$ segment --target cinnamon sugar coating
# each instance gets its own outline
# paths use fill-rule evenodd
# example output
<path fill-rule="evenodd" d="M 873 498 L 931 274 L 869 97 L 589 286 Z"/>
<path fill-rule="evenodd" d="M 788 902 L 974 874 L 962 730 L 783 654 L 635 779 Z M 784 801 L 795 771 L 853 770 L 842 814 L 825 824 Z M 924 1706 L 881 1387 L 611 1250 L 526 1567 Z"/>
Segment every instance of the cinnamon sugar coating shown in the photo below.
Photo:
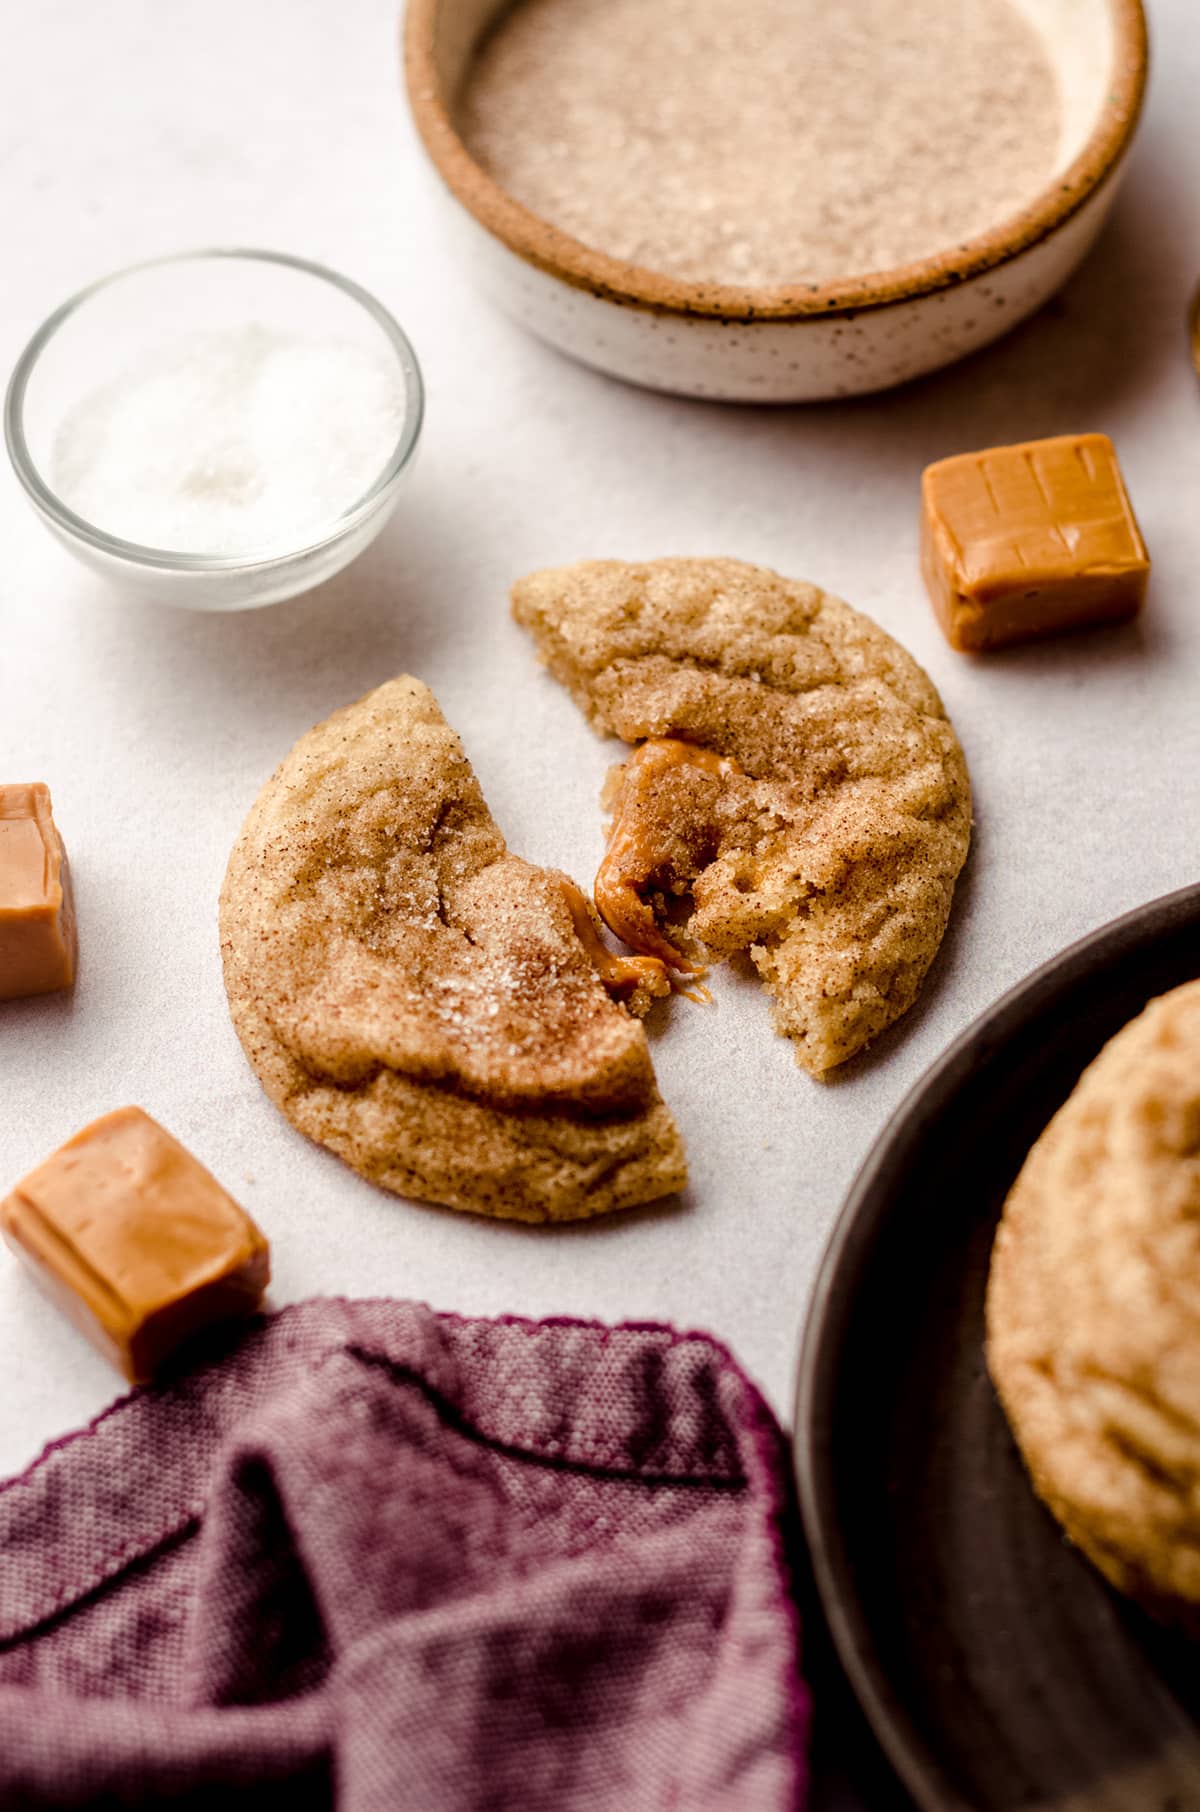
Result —
<path fill-rule="evenodd" d="M 993 1251 L 987 1297 L 988 1367 L 1036 1489 L 1071 1538 L 1116 1587 L 1200 1635 L 1200 981 L 1192 981 L 1155 1000 L 1106 1045 L 1033 1147 L 1007 1199 Z"/>
<path fill-rule="evenodd" d="M 262 790 L 233 849 L 221 895 L 220 923 L 227 992 L 235 1028 L 267 1092 L 295 1125 L 371 1180 L 398 1193 L 500 1217 L 538 1221 L 582 1218 L 663 1196 L 683 1186 L 686 1173 L 681 1140 L 657 1089 L 643 1029 L 607 993 L 576 931 L 561 876 L 512 856 L 489 813 L 460 741 L 421 682 L 402 676 L 343 709 L 302 737 Z"/>
<path fill-rule="evenodd" d="M 716 780 L 685 765 L 667 771 L 655 814 L 688 856 L 660 892 L 691 894 L 688 934 L 714 962 L 746 950 L 775 1001 L 775 1024 L 794 1041 L 798 1063 L 816 1076 L 847 1060 L 910 1007 L 941 941 L 971 832 L 970 788 L 963 754 L 931 680 L 902 648 L 868 619 L 817 588 L 741 562 L 721 559 L 665 559 L 642 564 L 601 561 L 535 573 L 513 587 L 513 609 L 553 674 L 569 688 L 596 728 L 632 743 L 674 736 L 729 758 L 741 769 Z"/>
<path fill-rule="evenodd" d="M 499 10 L 468 69 L 455 121 L 473 155 L 517 201 L 585 244 L 642 267 L 696 282 L 766 286 L 818 282 L 901 266 L 947 250 L 1012 216 L 1052 179 L 1063 112 L 1054 69 L 1039 31 L 1007 0 L 652 0 L 520 0 Z"/>

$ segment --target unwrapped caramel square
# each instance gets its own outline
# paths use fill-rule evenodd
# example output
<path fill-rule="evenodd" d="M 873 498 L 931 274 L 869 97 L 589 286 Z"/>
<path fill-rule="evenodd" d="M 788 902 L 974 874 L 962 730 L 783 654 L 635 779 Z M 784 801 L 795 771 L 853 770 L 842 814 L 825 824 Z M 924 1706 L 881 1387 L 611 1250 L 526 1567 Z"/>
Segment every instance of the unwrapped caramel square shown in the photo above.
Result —
<path fill-rule="evenodd" d="M 1127 619 L 1137 614 L 1144 600 L 1150 564 L 1110 440 L 1100 433 L 1053 438 L 953 457 L 927 467 L 922 486 L 922 569 L 936 613 L 950 644 L 962 652 L 978 652 L 1083 626 Z"/>
<path fill-rule="evenodd" d="M 67 1315 L 132 1382 L 146 1381 L 182 1342 L 211 1323 L 255 1310 L 269 1279 L 269 1246 L 259 1229 L 215 1179 L 181 1144 L 139 1108 L 126 1106 L 88 1125 L 17 1185 L 0 1204 L 0 1231 Z"/>
<path fill-rule="evenodd" d="M 68 988 L 74 983 L 76 962 L 76 925 L 65 851 L 53 820 L 49 790 L 41 783 L 0 786 L 0 1001 Z"/>

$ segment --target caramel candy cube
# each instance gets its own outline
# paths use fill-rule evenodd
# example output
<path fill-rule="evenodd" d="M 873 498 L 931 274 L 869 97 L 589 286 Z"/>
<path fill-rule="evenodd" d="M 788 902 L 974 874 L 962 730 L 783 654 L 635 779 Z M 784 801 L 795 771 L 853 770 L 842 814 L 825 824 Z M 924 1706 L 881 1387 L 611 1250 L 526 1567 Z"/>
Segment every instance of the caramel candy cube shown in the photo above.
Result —
<path fill-rule="evenodd" d="M 70 988 L 74 982 L 77 950 L 75 917 L 65 852 L 52 816 L 50 793 L 45 785 L 0 785 L 0 1001 Z"/>
<path fill-rule="evenodd" d="M 949 458 L 926 468 L 922 488 L 922 567 L 935 612 L 950 644 L 962 652 L 978 652 L 1083 626 L 1132 618 L 1143 604 L 1150 565 L 1110 439 L 1102 433 L 1054 438 Z"/>
<path fill-rule="evenodd" d="M 260 1230 L 213 1177 L 182 1145 L 139 1108 L 126 1106 L 88 1125 L 30 1174 L 0 1204 L 0 1231 L 63 1311 L 132 1382 L 145 1382 L 183 1341 L 213 1322 L 255 1310 L 269 1279 L 269 1247 Z"/>

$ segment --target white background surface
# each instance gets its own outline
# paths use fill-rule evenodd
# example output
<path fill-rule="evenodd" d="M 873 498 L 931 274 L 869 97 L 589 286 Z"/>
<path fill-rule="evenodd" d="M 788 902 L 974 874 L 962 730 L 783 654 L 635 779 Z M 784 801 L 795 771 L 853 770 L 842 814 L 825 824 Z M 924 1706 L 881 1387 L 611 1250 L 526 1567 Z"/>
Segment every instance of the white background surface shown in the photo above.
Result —
<path fill-rule="evenodd" d="M 1200 264 L 1200 43 L 1193 0 L 1156 0 L 1152 95 L 1127 184 L 1099 249 L 1059 302 L 1000 346 L 918 387 L 863 403 L 761 413 L 644 395 L 565 362 L 490 312 L 441 250 L 433 202 L 400 96 L 395 0 L 2 0 L 0 56 L 0 363 L 6 371 L 43 315 L 80 284 L 131 259 L 204 242 L 259 243 L 327 261 L 376 291 L 414 338 L 429 389 L 425 445 L 410 487 L 383 539 L 358 565 L 309 598 L 252 616 L 192 617 L 121 603 L 61 552 L 31 515 L 7 466 L 0 474 L 0 779 L 48 781 L 75 873 L 83 949 L 75 995 L 0 1007 L 0 1187 L 16 1179 L 92 1116 L 127 1101 L 143 1104 L 210 1165 L 271 1236 L 277 1304 L 317 1292 L 409 1295 L 460 1311 L 668 1318 L 725 1337 L 786 1418 L 799 1328 L 821 1250 L 853 1171 L 904 1094 L 956 1033 L 1028 970 L 1094 925 L 1197 876 L 1200 753 L 1200 396 L 1186 357 L 1183 316 Z M 872 614 L 934 674 L 966 749 L 976 790 L 978 830 L 946 945 L 916 1010 L 837 1082 L 820 1087 L 796 1069 L 757 989 L 719 976 L 712 1010 L 675 1001 L 653 1042 L 660 1081 L 688 1140 L 693 1182 L 684 1202 L 566 1231 L 505 1227 L 389 1199 L 296 1136 L 260 1093 L 226 1018 L 215 930 L 215 894 L 239 820 L 278 758 L 313 721 L 398 670 L 423 676 L 463 735 L 495 814 L 517 852 L 592 877 L 602 842 L 597 795 L 610 757 L 506 616 L 506 586 L 525 569 L 579 557 L 731 553 L 818 581 Z M 928 459 L 984 444 L 1079 429 L 1113 433 L 1155 563 L 1150 606 L 1140 625 L 970 663 L 948 651 L 936 629 L 916 571 L 918 477 Z M 0 1472 L 15 1469 L 114 1395 L 116 1378 L 0 1253 Z"/>

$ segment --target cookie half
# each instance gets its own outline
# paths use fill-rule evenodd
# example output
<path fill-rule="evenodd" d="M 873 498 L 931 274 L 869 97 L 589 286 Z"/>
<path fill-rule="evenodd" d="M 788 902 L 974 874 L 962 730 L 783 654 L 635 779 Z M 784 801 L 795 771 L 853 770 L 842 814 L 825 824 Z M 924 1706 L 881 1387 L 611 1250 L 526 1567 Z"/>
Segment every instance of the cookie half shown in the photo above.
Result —
<path fill-rule="evenodd" d="M 722 559 L 664 559 L 641 564 L 601 561 L 534 573 L 514 586 L 511 606 L 552 673 L 570 689 L 596 729 L 635 743 L 676 743 L 723 759 L 656 761 L 653 788 L 640 779 L 642 821 L 621 828 L 643 844 L 640 886 L 662 928 L 673 895 L 691 900 L 687 929 L 700 959 L 719 960 L 746 950 L 775 1001 L 775 1019 L 805 1069 L 819 1076 L 852 1056 L 910 1007 L 942 939 L 970 838 L 971 798 L 965 759 L 933 684 L 912 658 L 869 619 L 817 588 L 741 562 Z"/>
<path fill-rule="evenodd" d="M 232 851 L 219 901 L 225 984 L 235 1029 L 267 1093 L 298 1128 L 372 1181 L 400 1194 L 502 1218 L 544 1222 L 584 1218 L 670 1194 L 687 1179 L 680 1135 L 658 1093 L 643 1029 L 606 991 L 576 928 L 565 877 L 512 856 L 488 810 L 460 741 L 424 684 L 403 676 L 338 712 L 301 738 L 260 793 Z"/>
<path fill-rule="evenodd" d="M 1007 1200 L 993 1251 L 987 1298 L 987 1356 L 991 1374 L 1036 1489 L 1070 1536 L 1116 1587 L 1200 1635 L 1200 980 L 1160 997 L 1107 1044 L 1034 1146 Z"/>

